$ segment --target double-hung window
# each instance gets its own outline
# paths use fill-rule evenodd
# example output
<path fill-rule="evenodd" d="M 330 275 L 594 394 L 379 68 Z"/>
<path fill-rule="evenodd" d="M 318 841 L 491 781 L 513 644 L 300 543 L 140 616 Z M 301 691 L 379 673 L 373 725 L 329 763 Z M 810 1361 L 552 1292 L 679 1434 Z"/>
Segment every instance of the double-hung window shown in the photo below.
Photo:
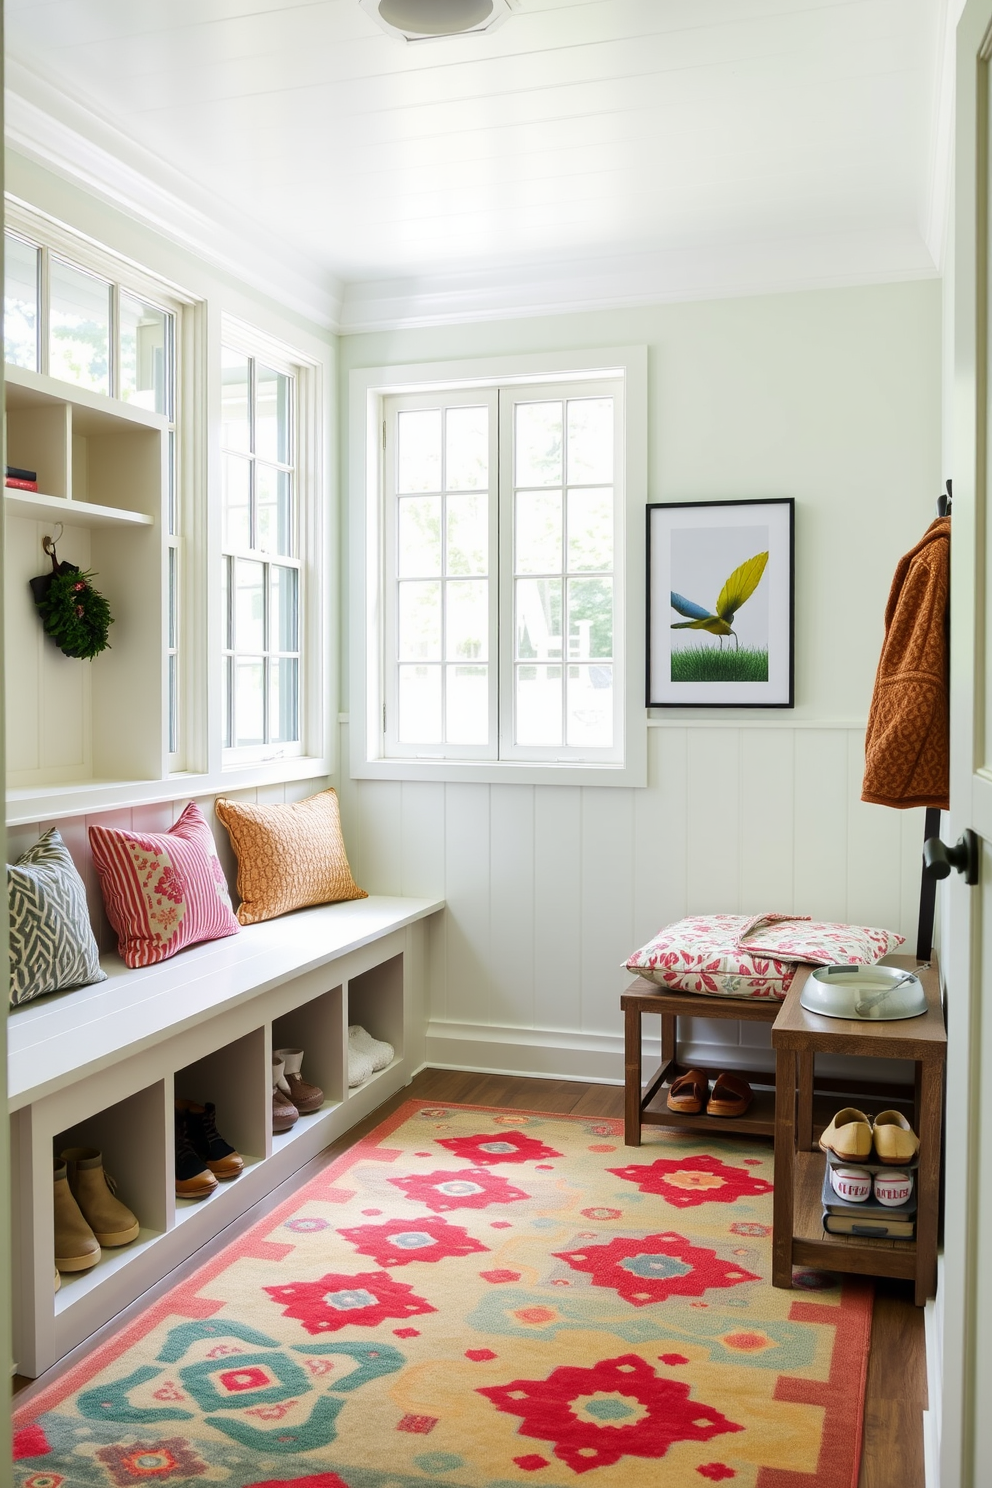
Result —
<path fill-rule="evenodd" d="M 631 776 L 632 660 L 640 655 L 640 626 L 626 590 L 632 535 L 629 509 L 629 368 L 543 378 L 525 377 L 369 392 L 369 373 L 355 390 L 382 427 L 375 471 L 367 471 L 366 574 L 365 759 L 352 757 L 359 774 L 451 765 L 455 778 L 497 778 L 482 767 L 504 768 L 504 776 L 564 778 L 568 767 Z"/>
<path fill-rule="evenodd" d="M 234 345 L 222 349 L 222 731 L 228 762 L 301 754 L 301 571 L 298 506 L 297 372 L 290 366 L 278 366 Z"/>

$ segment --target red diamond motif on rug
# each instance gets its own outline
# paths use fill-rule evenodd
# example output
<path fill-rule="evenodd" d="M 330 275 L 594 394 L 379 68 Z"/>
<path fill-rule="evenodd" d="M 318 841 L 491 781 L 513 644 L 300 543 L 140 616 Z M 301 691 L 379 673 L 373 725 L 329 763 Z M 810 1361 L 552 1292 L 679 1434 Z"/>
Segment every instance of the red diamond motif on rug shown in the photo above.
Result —
<path fill-rule="evenodd" d="M 282 1315 L 299 1320 L 310 1334 L 339 1330 L 350 1325 L 374 1327 L 384 1320 L 433 1313 L 436 1309 L 424 1299 L 415 1295 L 411 1286 L 396 1282 L 385 1270 L 359 1274 L 329 1273 L 315 1282 L 297 1282 L 263 1289 L 275 1302 L 285 1304 Z"/>
<path fill-rule="evenodd" d="M 530 1195 L 487 1170 L 469 1168 L 455 1171 L 436 1170 L 430 1174 L 388 1179 L 390 1183 L 401 1189 L 409 1199 L 420 1201 L 436 1213 L 461 1208 L 482 1209 L 494 1204 L 502 1204 L 529 1199 Z"/>
<path fill-rule="evenodd" d="M 519 1435 L 552 1442 L 554 1455 L 577 1473 L 615 1463 L 625 1456 L 662 1458 L 675 1441 L 701 1441 L 744 1429 L 715 1409 L 690 1400 L 689 1385 L 659 1377 L 639 1355 L 628 1354 L 586 1368 L 559 1366 L 545 1380 L 515 1380 L 506 1385 L 478 1389 L 501 1411 L 520 1416 Z"/>
<path fill-rule="evenodd" d="M 338 1233 L 355 1246 L 359 1254 L 369 1256 L 381 1265 L 394 1267 L 406 1265 L 414 1261 L 436 1262 L 445 1258 L 487 1252 L 489 1248 L 476 1240 L 462 1227 L 437 1218 L 424 1218 L 413 1221 L 391 1220 L 381 1224 L 372 1224 L 339 1229 Z"/>
<path fill-rule="evenodd" d="M 613 1289 L 625 1300 L 637 1307 L 663 1301 L 673 1295 L 700 1296 L 711 1287 L 731 1287 L 762 1279 L 738 1265 L 721 1261 L 714 1250 L 695 1246 L 683 1236 L 668 1232 L 635 1239 L 618 1238 L 605 1245 L 585 1247 L 580 1251 L 553 1253 L 575 1270 L 588 1273 L 594 1286 Z"/>
<path fill-rule="evenodd" d="M 690 1207 L 709 1202 L 732 1203 L 742 1197 L 761 1195 L 771 1192 L 773 1185 L 742 1168 L 730 1167 L 715 1156 L 708 1154 L 695 1154 L 677 1159 L 659 1159 L 650 1164 L 631 1164 L 623 1168 L 609 1168 L 609 1172 L 637 1185 L 641 1192 L 663 1196 L 669 1203 L 679 1207 Z"/>
<path fill-rule="evenodd" d="M 520 1163 L 528 1161 L 562 1157 L 562 1153 L 523 1133 L 511 1131 L 492 1135 L 481 1134 L 465 1137 L 437 1139 L 439 1145 L 452 1152 L 456 1157 L 484 1166 L 500 1163 Z"/>

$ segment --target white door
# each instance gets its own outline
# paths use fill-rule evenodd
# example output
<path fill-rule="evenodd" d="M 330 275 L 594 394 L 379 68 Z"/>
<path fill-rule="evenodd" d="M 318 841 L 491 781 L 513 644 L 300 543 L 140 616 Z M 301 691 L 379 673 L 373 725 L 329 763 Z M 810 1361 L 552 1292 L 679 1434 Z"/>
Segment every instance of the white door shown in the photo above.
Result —
<path fill-rule="evenodd" d="M 992 688 L 987 680 L 992 658 L 992 422 L 992 334 L 989 299 L 992 282 L 992 191 L 990 187 L 990 64 L 992 60 L 992 0 L 968 0 L 958 30 L 953 284 L 954 424 L 950 439 L 953 480 L 951 639 L 951 776 L 949 841 L 957 841 L 968 827 L 978 835 L 980 882 L 972 888 L 956 873 L 948 881 L 942 946 L 947 995 L 948 1051 L 944 1257 L 940 1304 L 943 1316 L 942 1389 L 930 1407 L 939 1413 L 941 1488 L 984 1488 L 992 1483 Z"/>

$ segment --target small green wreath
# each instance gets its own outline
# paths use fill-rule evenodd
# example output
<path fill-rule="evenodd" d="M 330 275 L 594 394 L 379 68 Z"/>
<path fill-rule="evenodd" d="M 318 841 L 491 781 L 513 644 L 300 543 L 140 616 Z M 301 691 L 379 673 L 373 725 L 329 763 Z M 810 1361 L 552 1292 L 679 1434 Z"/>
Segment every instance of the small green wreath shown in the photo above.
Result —
<path fill-rule="evenodd" d="M 91 572 L 84 572 L 71 563 L 58 561 L 53 544 L 45 547 L 52 557 L 53 573 L 30 580 L 30 585 L 46 634 L 51 637 L 67 657 L 90 660 L 109 647 L 108 632 L 113 620 L 107 600 L 90 582 L 95 575 Z"/>

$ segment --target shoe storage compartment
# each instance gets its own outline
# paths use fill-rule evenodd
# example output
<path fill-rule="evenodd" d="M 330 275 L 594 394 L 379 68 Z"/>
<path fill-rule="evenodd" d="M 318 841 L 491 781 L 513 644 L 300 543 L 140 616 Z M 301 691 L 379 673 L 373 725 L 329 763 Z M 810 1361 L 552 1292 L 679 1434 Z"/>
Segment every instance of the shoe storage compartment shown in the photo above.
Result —
<path fill-rule="evenodd" d="M 18 1362 L 22 1372 L 31 1372 L 32 1359 L 43 1368 L 47 1353 L 57 1357 L 91 1334 L 106 1318 L 106 1297 L 113 1294 L 132 1300 L 151 1284 L 150 1261 L 171 1222 L 169 1112 L 171 1092 L 165 1078 L 127 1090 L 126 1070 L 116 1070 L 105 1079 L 92 1078 L 51 1099 L 15 1113 L 11 1120 L 13 1209 L 14 1297 L 15 1329 L 21 1346 Z M 62 1274 L 60 1290 L 54 1291 L 54 1157 L 70 1146 L 97 1148 L 103 1155 L 104 1170 L 115 1179 L 118 1199 L 132 1211 L 140 1224 L 139 1237 L 126 1246 L 104 1249 L 97 1264 L 86 1271 Z"/>
<path fill-rule="evenodd" d="M 265 1027 L 259 1027 L 175 1071 L 173 1080 L 174 1098 L 190 1100 L 198 1105 L 215 1104 L 217 1131 L 241 1154 L 245 1169 L 238 1178 L 223 1183 L 205 1200 L 175 1199 L 176 1221 L 182 1223 L 190 1212 L 214 1201 L 220 1192 L 235 1183 L 243 1182 L 250 1169 L 264 1159 L 268 1152 L 266 1048 Z"/>
<path fill-rule="evenodd" d="M 299 1138 L 314 1121 L 340 1106 L 345 1086 L 343 987 L 338 985 L 274 1019 L 272 1025 L 272 1051 L 287 1048 L 304 1050 L 301 1075 L 308 1084 L 317 1086 L 324 1092 L 324 1103 L 317 1112 L 302 1114 L 290 1131 L 272 1137 L 274 1150 Z"/>
<path fill-rule="evenodd" d="M 360 1025 L 375 1039 L 392 1044 L 394 1051 L 393 1061 L 384 1070 L 373 1072 L 362 1084 L 351 1091 L 352 1096 L 372 1085 L 404 1058 L 404 956 L 396 956 L 349 980 L 347 991 L 347 1025 Z"/>
<path fill-rule="evenodd" d="M 108 1274 L 128 1264 L 143 1247 L 166 1231 L 168 1222 L 166 1153 L 164 1135 L 165 1087 L 162 1081 L 88 1117 L 54 1138 L 53 1157 L 70 1147 L 97 1148 L 102 1154 L 104 1171 L 114 1182 L 117 1199 L 133 1213 L 140 1226 L 138 1239 L 122 1247 L 104 1248 L 98 1265 L 87 1271 L 64 1274 L 55 1305 L 57 1314 L 74 1305 L 86 1293 L 102 1283 Z"/>
<path fill-rule="evenodd" d="M 370 900 L 306 912 L 283 927 L 273 925 L 190 950 L 175 960 L 133 975 L 120 968 L 88 996 L 29 1006 L 9 1019 L 11 1132 L 15 1228 L 15 1356 L 17 1372 L 34 1378 L 67 1354 L 409 1081 L 424 1058 L 420 1018 L 427 915 L 442 907 L 434 901 Z M 53 1153 L 71 1145 L 96 1147 L 142 1229 L 136 1242 L 105 1254 L 90 1271 L 63 1278 L 61 1291 L 54 1293 Z M 243 1156 L 245 1169 L 200 1201 L 175 1199 L 175 1098 L 215 1104 L 217 1130 Z M 271 1130 L 273 1048 L 303 1048 L 302 1077 L 325 1092 L 323 1107 L 299 1118 L 291 1132 L 274 1139 Z M 349 1093 L 345 1076 L 349 1020 L 395 1046 L 391 1066 Z M 184 986 L 197 979 L 197 998 L 182 1005 L 169 979 L 182 973 Z M 186 1006 L 185 1021 L 163 1027 L 163 1009 Z"/>

